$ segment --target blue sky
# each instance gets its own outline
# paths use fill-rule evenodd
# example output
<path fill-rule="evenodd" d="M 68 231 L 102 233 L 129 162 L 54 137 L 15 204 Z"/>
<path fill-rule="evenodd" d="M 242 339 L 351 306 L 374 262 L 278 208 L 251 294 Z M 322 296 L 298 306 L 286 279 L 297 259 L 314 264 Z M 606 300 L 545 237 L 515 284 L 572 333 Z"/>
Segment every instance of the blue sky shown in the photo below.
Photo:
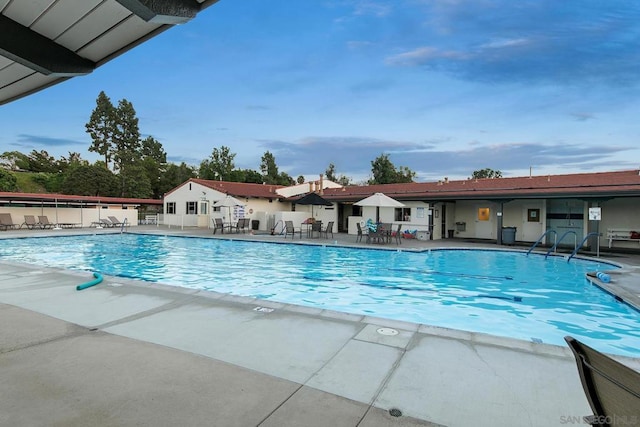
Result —
<path fill-rule="evenodd" d="M 84 128 L 101 89 L 116 103 L 124 98 L 132 102 L 140 119 L 141 133 L 160 140 L 171 161 L 197 165 L 217 147 L 228 146 L 235 155 L 236 167 L 258 169 L 263 152 L 271 150 L 281 171 L 314 179 L 334 162 L 337 172 L 360 182 L 370 177 L 372 160 L 385 152 L 396 166 L 406 166 L 417 172 L 417 181 L 468 178 L 474 170 L 490 168 L 502 171 L 504 176 L 537 175 L 640 168 L 640 4 L 626 0 L 475 0 L 220 0 L 191 22 L 172 29 L 108 63 L 87 76 L 78 77 L 0 108 L 0 151 L 46 150 L 56 157 L 75 151 L 92 161 L 98 158 L 87 150 L 91 141 Z"/>

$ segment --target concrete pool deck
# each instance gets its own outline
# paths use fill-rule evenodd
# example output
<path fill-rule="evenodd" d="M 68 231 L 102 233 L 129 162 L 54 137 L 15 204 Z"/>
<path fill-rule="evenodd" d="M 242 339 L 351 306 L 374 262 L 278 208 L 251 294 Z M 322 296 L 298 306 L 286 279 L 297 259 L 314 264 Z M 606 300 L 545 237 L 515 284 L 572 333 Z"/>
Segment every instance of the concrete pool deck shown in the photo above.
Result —
<path fill-rule="evenodd" d="M 2 377 L 0 384 L 0 425 L 83 425 L 350 426 L 526 426 L 580 424 L 580 417 L 590 413 L 571 352 L 565 347 L 541 344 L 486 335 L 276 303 L 110 277 L 98 286 L 79 292 L 74 287 L 93 278 L 87 273 L 0 262 L 0 362 Z M 488 246 L 455 241 L 403 241 L 402 249 L 451 246 Z M 94 233 L 112 230 L 24 231 L 3 232 L 0 237 Z M 140 232 L 211 237 L 211 231 L 139 227 Z M 616 253 L 610 260 L 627 264 L 636 284 L 640 257 Z M 238 238 L 284 242 L 283 236 L 227 234 L 215 238 Z M 334 234 L 333 244 L 354 245 L 355 236 Z M 639 371 L 640 359 L 618 358 Z M 403 412 L 399 418 L 388 414 L 393 407 Z M 395 335 L 379 334 L 379 329 L 397 331 Z M 631 295 L 639 292 L 628 282 Z"/>

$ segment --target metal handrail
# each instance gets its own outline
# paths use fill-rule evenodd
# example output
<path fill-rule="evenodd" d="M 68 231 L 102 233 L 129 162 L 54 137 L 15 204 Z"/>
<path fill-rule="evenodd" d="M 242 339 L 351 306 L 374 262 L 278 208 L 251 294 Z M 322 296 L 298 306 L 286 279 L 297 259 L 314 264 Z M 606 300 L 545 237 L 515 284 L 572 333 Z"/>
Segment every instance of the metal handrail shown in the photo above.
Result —
<path fill-rule="evenodd" d="M 282 229 L 278 234 L 282 235 L 285 231 L 285 225 L 283 220 L 278 220 L 271 229 L 271 235 L 275 235 L 275 231 L 279 224 L 282 223 Z"/>
<path fill-rule="evenodd" d="M 576 246 L 576 247 L 570 256 L 568 257 L 567 262 L 569 262 L 571 258 L 575 256 L 580 248 L 581 248 L 589 237 L 594 236 L 598 236 L 597 243 L 597 257 L 599 257 L 599 252 L 600 240 L 599 242 L 600 233 L 596 232 L 589 232 L 584 238 L 580 244 Z"/>
<path fill-rule="evenodd" d="M 550 253 L 556 250 L 557 246 L 561 243 L 565 236 L 569 234 L 574 234 L 574 249 L 577 248 L 577 234 L 574 230 L 569 230 L 564 233 L 553 246 L 545 255 L 546 259 Z"/>
<path fill-rule="evenodd" d="M 545 231 L 531 247 L 527 253 L 527 256 L 532 252 L 534 248 L 538 245 L 547 234 L 553 233 L 554 234 L 554 238 L 557 242 L 557 233 L 554 229 L 550 229 Z M 555 240 L 554 242 L 554 246 L 556 244 Z"/>

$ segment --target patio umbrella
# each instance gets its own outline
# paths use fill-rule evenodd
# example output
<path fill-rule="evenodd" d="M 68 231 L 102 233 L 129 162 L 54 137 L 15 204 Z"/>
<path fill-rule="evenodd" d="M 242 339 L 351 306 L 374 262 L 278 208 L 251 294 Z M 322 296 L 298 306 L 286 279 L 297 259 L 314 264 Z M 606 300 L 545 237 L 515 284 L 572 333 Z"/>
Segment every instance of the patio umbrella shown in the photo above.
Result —
<path fill-rule="evenodd" d="M 297 205 L 311 205 L 311 213 L 313 218 L 313 206 L 333 206 L 333 203 L 325 199 L 316 193 L 312 192 L 293 202 Z"/>
<path fill-rule="evenodd" d="M 230 195 L 226 195 L 223 199 L 216 201 L 214 204 L 215 207 L 227 207 L 229 210 L 229 221 L 231 221 L 231 210 L 233 207 L 240 206 L 245 206 L 245 203 L 244 203 Z"/>
<path fill-rule="evenodd" d="M 354 203 L 354 205 L 376 207 L 376 221 L 379 221 L 379 207 L 404 207 L 404 204 L 382 193 L 375 193 L 373 195 Z"/>

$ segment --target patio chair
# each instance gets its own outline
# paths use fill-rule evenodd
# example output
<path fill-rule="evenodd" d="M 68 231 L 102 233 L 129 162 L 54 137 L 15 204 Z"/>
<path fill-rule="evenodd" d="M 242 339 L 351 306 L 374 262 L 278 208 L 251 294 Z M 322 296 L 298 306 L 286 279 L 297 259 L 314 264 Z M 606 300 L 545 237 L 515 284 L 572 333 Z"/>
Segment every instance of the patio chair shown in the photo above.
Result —
<path fill-rule="evenodd" d="M 21 229 L 23 225 L 24 226 L 29 229 L 36 229 L 34 228 L 42 229 L 41 225 L 37 222 L 34 215 L 24 215 L 25 220 L 20 226 Z"/>
<path fill-rule="evenodd" d="M 386 227 L 385 229 L 385 224 L 378 224 L 374 232 L 371 228 L 367 236 L 367 243 L 386 243 L 388 234 Z"/>
<path fill-rule="evenodd" d="M 392 240 L 392 231 L 393 225 L 390 223 L 383 223 L 382 226 L 385 232 L 385 243 L 390 243 Z"/>
<path fill-rule="evenodd" d="M 322 231 L 326 239 L 327 237 L 328 239 L 328 234 L 331 234 L 332 239 L 333 237 L 333 232 L 332 232 L 334 221 L 330 221 L 329 223 L 328 221 L 327 227 Z"/>
<path fill-rule="evenodd" d="M 320 237 L 322 233 L 322 222 L 320 221 L 316 221 L 311 224 L 311 226 L 309 230 L 309 236 L 310 238 L 314 238 L 314 233 L 318 232 L 318 237 Z"/>
<path fill-rule="evenodd" d="M 229 224 L 227 227 L 229 231 L 230 232 L 235 229 L 236 234 L 237 233 L 241 232 L 239 231 L 244 228 L 244 218 L 240 218 L 242 219 L 238 219 L 237 223 L 235 225 L 233 224 Z"/>
<path fill-rule="evenodd" d="M 402 224 L 398 224 L 397 231 L 396 229 L 395 236 L 396 244 L 401 244 L 402 234 L 401 232 Z"/>
<path fill-rule="evenodd" d="M 44 215 L 40 215 L 42 216 L 38 216 L 38 222 L 43 229 L 53 229 L 55 224 L 51 223 L 48 219 L 48 216 Z"/>
<path fill-rule="evenodd" d="M 20 224 L 14 224 L 10 213 L 0 213 L 0 229 L 5 230 L 5 231 L 9 229 L 15 229 L 20 227 Z"/>
<path fill-rule="evenodd" d="M 285 240 L 287 236 L 288 235 L 292 235 L 292 240 L 295 235 L 296 231 L 296 230 L 294 226 L 293 221 L 289 220 L 285 221 Z M 300 238 L 302 238 L 302 232 L 300 228 L 299 230 L 297 230 L 300 234 Z"/>
<path fill-rule="evenodd" d="M 571 337 L 566 335 L 565 340 L 574 354 L 579 374 L 583 388 L 594 415 L 584 417 L 585 422 L 591 425 L 599 426 L 632 425 L 640 421 L 640 373 L 621 363 L 599 352 Z"/>
<path fill-rule="evenodd" d="M 356 242 L 361 242 L 364 234 L 363 231 L 361 224 L 358 222 L 356 223 L 357 227 L 357 235 Z"/>
<path fill-rule="evenodd" d="M 223 233 L 224 235 L 224 223 L 222 219 L 220 218 L 213 218 L 214 226 L 213 234 L 216 234 L 217 230 L 220 230 L 222 235 Z"/>
<path fill-rule="evenodd" d="M 251 222 L 250 218 L 244 218 L 244 222 L 242 226 L 242 229 L 243 233 L 247 230 L 249 230 L 251 226 Z"/>

